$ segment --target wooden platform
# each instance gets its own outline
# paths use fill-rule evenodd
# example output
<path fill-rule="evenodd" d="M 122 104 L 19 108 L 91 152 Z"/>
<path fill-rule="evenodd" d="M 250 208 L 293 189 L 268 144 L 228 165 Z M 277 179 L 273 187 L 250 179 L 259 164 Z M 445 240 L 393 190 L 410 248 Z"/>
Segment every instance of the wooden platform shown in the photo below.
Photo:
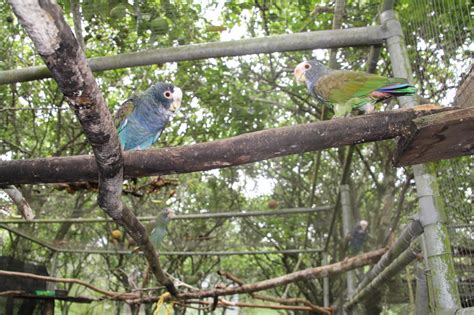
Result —
<path fill-rule="evenodd" d="M 400 139 L 398 143 L 398 149 L 394 155 L 394 164 L 398 166 L 403 166 L 423 163 L 453 158 L 458 156 L 474 154 L 474 106 L 428 115 L 413 120 L 414 123 L 411 130 L 408 135 Z"/>

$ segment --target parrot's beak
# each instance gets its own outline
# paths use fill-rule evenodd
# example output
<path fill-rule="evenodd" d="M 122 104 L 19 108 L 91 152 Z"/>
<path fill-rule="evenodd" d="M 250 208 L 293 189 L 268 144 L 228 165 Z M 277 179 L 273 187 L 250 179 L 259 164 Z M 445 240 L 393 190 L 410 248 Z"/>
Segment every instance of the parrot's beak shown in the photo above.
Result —
<path fill-rule="evenodd" d="M 305 62 L 301 62 L 303 63 L 298 64 L 294 70 L 294 76 L 297 82 L 305 82 L 306 80 L 305 73 L 306 71 L 305 66 Z"/>
<path fill-rule="evenodd" d="M 170 107 L 170 111 L 173 112 L 174 112 L 180 107 L 182 99 L 182 91 L 179 87 L 175 87 L 174 89 L 173 96 L 173 101 Z"/>

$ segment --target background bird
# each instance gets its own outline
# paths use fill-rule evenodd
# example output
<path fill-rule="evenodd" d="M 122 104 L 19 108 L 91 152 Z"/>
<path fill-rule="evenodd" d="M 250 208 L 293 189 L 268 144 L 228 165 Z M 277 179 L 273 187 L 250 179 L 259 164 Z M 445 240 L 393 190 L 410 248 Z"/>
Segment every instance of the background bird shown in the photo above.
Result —
<path fill-rule="evenodd" d="M 347 236 L 349 244 L 349 250 L 351 255 L 355 255 L 359 253 L 363 250 L 365 242 L 367 238 L 368 234 L 368 222 L 365 220 L 360 220 L 351 232 L 351 234 Z"/>
<path fill-rule="evenodd" d="M 150 147 L 159 137 L 174 111 L 178 109 L 181 104 L 182 96 L 182 92 L 180 88 L 176 87 L 172 84 L 159 82 L 148 89 L 139 96 L 135 96 L 125 102 L 119 109 L 115 115 L 115 124 L 118 130 L 121 146 L 123 150 L 127 150 L 144 149 Z"/>
<path fill-rule="evenodd" d="M 332 70 L 322 64 L 316 60 L 305 61 L 296 66 L 293 74 L 298 81 L 306 83 L 309 92 L 320 101 L 332 105 L 334 109 L 335 117 L 345 116 L 350 113 L 353 109 L 363 109 L 368 112 L 373 110 L 375 103 L 395 97 L 415 94 L 416 88 L 405 79 L 401 78 L 389 78 L 364 72 L 343 70 Z"/>
<path fill-rule="evenodd" d="M 164 238 L 167 233 L 167 229 L 169 222 L 175 215 L 173 210 L 169 208 L 164 208 L 161 212 L 156 218 L 155 223 L 154 221 L 154 226 L 150 234 L 150 239 L 155 248 L 159 249 Z"/>

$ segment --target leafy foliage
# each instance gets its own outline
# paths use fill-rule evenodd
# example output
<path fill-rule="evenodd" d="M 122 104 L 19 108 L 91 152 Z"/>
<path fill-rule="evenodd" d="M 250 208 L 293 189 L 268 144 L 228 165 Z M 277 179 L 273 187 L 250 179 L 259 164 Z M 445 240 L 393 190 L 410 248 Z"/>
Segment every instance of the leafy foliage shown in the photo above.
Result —
<path fill-rule="evenodd" d="M 327 57 L 326 51 L 307 51 L 191 61 L 94 73 L 112 113 L 133 93 L 144 90 L 158 80 L 170 81 L 184 90 L 183 105 L 157 143 L 157 147 L 174 146 L 215 140 L 258 130 L 316 121 L 329 116 L 292 78 L 293 66 L 313 55 Z M 80 4 L 86 55 L 90 58 L 157 48 L 306 31 L 331 29 L 333 2 L 323 1 L 176 1 L 100 1 L 82 0 Z M 335 204 L 345 157 L 345 149 L 331 149 L 323 152 L 296 155 L 233 168 L 162 178 L 178 184 L 155 186 L 149 178 L 126 181 L 124 198 L 138 216 L 155 216 L 166 204 L 179 213 L 218 212 L 280 208 L 308 207 Z M 91 150 L 75 118 L 52 79 L 0 86 L 0 155 L 6 159 L 19 159 L 90 154 Z M 171 251 L 222 251 L 307 248 L 324 248 L 332 216 L 331 211 L 290 217 L 259 217 L 233 220 L 215 219 L 171 222 L 164 248 Z M 390 229 L 397 230 L 416 210 L 416 198 L 409 170 L 394 169 L 390 161 L 391 142 L 359 145 L 353 156 L 349 182 L 355 218 L 369 220 L 369 248 L 385 247 Z M 437 32 L 450 34 L 437 47 L 434 33 L 426 31 L 425 7 L 406 0 L 399 2 L 402 25 L 406 27 L 411 59 L 423 96 L 439 100 L 449 100 L 449 90 L 441 85 L 448 78 L 454 86 L 461 76 L 458 67 L 450 67 L 450 61 L 464 58 L 470 36 L 460 30 L 470 27 L 451 7 L 451 1 L 436 2 L 443 6 L 436 12 Z M 322 256 L 317 253 L 296 255 L 222 256 L 163 256 L 165 270 L 193 286 L 211 286 L 224 280 L 215 275 L 218 270 L 231 271 L 248 283 L 292 272 L 299 261 L 298 268 L 322 265 Z M 144 259 L 138 255 L 97 255 L 65 253 L 58 256 L 58 275 L 66 277 L 77 277 L 109 290 L 133 290 L 126 277 L 136 271 L 145 272 Z M 21 189 L 39 218 L 98 217 L 106 216 L 96 206 L 96 191 L 93 185 L 80 186 L 66 185 L 23 185 Z M 119 227 L 109 224 L 62 224 L 19 226 L 27 233 L 65 248 L 98 248 L 114 250 L 132 246 L 126 234 L 118 243 L 109 234 Z M 0 6 L 0 71 L 43 64 L 8 6 Z M 1 230 L 0 235 L 4 242 L 2 254 L 45 263 L 51 262 L 52 253 L 37 245 Z M 343 28 L 372 25 L 380 3 L 374 0 L 355 1 L 348 1 Z M 337 60 L 343 69 L 364 70 L 368 48 L 339 49 Z M 306 281 L 289 287 L 289 297 L 303 297 L 322 306 L 322 282 Z M 338 218 L 329 248 L 330 260 L 334 262 L 344 258 L 344 238 Z M 383 51 L 378 70 L 383 76 L 390 73 L 389 60 Z M 330 295 L 335 298 L 344 285 L 341 278 L 333 277 Z M 73 25 L 70 0 L 60 1 L 69 22 Z M 0 196 L 0 207 L 13 210 L 8 200 Z M 468 175 L 470 162 L 463 159 L 461 169 Z M 285 288 L 276 288 L 269 293 L 281 296 Z M 81 293 L 79 286 L 66 286 L 75 293 Z M 63 303 L 63 310 L 80 306 Z M 445 62 L 434 62 L 442 53 Z"/>

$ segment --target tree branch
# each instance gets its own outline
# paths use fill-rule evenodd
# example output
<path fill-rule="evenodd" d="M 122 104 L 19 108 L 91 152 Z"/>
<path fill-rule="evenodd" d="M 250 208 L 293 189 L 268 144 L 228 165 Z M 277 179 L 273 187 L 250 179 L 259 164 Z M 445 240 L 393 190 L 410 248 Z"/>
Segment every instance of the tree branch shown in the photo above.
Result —
<path fill-rule="evenodd" d="M 449 109 L 426 111 L 418 111 L 411 109 L 388 111 L 353 117 L 265 130 L 249 133 L 226 139 L 185 146 L 124 152 L 124 169 L 126 178 L 177 173 L 186 173 L 240 165 L 277 157 L 347 145 L 389 139 L 404 135 L 412 126 L 412 119 L 432 113 L 445 110 L 446 114 L 450 113 Z M 73 156 L 26 160 L 0 161 L 0 185 L 11 184 L 59 183 L 97 180 L 97 169 L 92 156 Z"/>
<path fill-rule="evenodd" d="M 329 276 L 371 264 L 377 261 L 386 251 L 386 249 L 382 248 L 353 257 L 334 264 L 311 268 L 299 271 L 274 278 L 250 284 L 245 284 L 239 287 L 219 288 L 207 290 L 186 292 L 178 294 L 178 298 L 188 299 L 195 298 L 201 298 L 254 292 L 268 289 L 292 282 Z"/>
<path fill-rule="evenodd" d="M 281 298 L 265 295 L 263 294 L 251 293 L 251 296 L 256 299 L 284 304 L 303 304 L 310 308 L 311 310 L 320 314 L 330 315 L 332 310 L 318 306 L 303 298 Z M 240 286 L 244 285 L 244 282 L 234 275 L 228 272 L 219 271 L 218 274 L 229 279 L 230 280 L 236 283 Z"/>
<path fill-rule="evenodd" d="M 38 275 L 30 273 L 19 272 L 0 270 L 0 275 L 7 277 L 15 277 L 40 280 L 51 282 L 62 283 L 73 283 L 81 285 L 86 287 L 92 290 L 102 294 L 108 297 L 115 298 L 119 296 L 123 298 L 135 298 L 139 295 L 132 293 L 128 293 L 126 292 L 122 293 L 107 291 L 96 287 L 86 282 L 79 279 L 69 278 L 59 278 L 47 276 Z"/>
<path fill-rule="evenodd" d="M 8 195 L 16 206 L 18 210 L 21 214 L 24 219 L 28 221 L 34 219 L 34 214 L 30 206 L 20 190 L 18 190 L 15 186 L 9 185 L 10 186 L 3 187 L 3 191 Z"/>
<path fill-rule="evenodd" d="M 123 161 L 117 133 L 104 99 L 93 76 L 83 52 L 66 22 L 61 9 L 57 4 L 47 0 L 9 0 L 15 14 L 34 44 L 38 52 L 48 67 L 70 106 L 74 111 L 93 149 L 99 175 L 99 191 L 98 202 L 100 207 L 120 225 L 125 229 L 142 249 L 146 258 L 159 282 L 167 287 L 171 294 L 176 294 L 176 290 L 171 280 L 166 277 L 162 270 L 154 248 L 148 238 L 145 228 L 137 219 L 130 209 L 122 205 L 121 198 L 123 175 Z"/>

